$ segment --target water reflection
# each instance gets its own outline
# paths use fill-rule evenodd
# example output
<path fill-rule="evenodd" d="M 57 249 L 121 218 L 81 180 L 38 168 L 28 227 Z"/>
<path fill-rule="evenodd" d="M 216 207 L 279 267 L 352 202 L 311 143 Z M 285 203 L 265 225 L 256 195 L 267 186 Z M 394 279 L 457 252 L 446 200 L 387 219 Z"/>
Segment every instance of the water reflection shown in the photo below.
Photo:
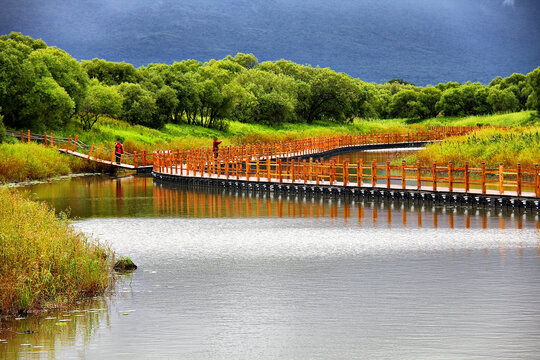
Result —
<path fill-rule="evenodd" d="M 71 208 L 72 217 L 87 218 L 73 223 L 77 229 L 111 244 L 117 253 L 130 256 L 139 267 L 128 286 L 110 301 L 72 314 L 81 316 L 66 325 L 53 325 L 45 318 L 29 319 L 26 327 L 14 320 L 1 325 L 10 331 L 0 331 L 0 338 L 8 341 L 0 345 L 0 352 L 8 358 L 28 357 L 87 358 L 148 358 L 226 359 L 245 358 L 267 359 L 286 358 L 319 359 L 365 358 L 438 358 L 455 359 L 515 357 L 517 350 L 522 358 L 534 358 L 538 352 L 540 311 L 540 223 L 536 213 L 506 213 L 499 210 L 435 206 L 405 202 L 328 198 L 152 183 L 151 177 L 94 177 L 31 187 L 36 196 L 63 210 Z M 16 334 L 36 328 L 39 334 Z M 87 311 L 98 308 L 97 319 Z"/>
<path fill-rule="evenodd" d="M 88 345 L 100 327 L 110 327 L 110 313 L 107 300 L 103 298 L 97 298 L 76 305 L 74 309 L 68 309 L 60 311 L 50 311 L 45 314 L 16 318 L 5 319 L 0 322 L 0 352 L 2 359 L 39 358 L 45 359 L 60 358 L 58 353 L 67 347 Z"/>
<path fill-rule="evenodd" d="M 521 213 L 492 208 L 455 207 L 405 201 L 381 201 L 365 199 L 316 197 L 293 194 L 279 194 L 251 191 L 217 188 L 205 188 L 186 185 L 153 182 L 151 177 L 130 176 L 120 178 L 99 177 L 81 178 L 47 184 L 33 185 L 31 189 L 38 199 L 50 202 L 58 211 L 67 211 L 74 218 L 107 217 L 174 217 L 197 218 L 328 218 L 348 224 L 354 223 L 361 227 L 444 228 L 509 229 L 540 228 L 540 220 L 537 212 L 525 211 Z"/>

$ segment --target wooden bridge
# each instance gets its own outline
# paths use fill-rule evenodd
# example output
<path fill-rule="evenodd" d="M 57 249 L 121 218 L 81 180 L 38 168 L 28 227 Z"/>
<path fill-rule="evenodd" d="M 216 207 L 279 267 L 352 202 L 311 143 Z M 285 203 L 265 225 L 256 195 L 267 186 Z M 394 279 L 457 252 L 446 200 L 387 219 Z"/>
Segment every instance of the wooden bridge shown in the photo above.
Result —
<path fill-rule="evenodd" d="M 53 134 L 35 135 L 20 133 L 21 142 L 39 141 L 48 146 L 55 146 L 62 152 L 114 167 L 139 171 L 151 171 L 156 180 L 282 192 L 296 192 L 317 195 L 371 196 L 445 202 L 453 204 L 487 205 L 535 209 L 540 210 L 540 169 L 538 165 L 531 169 L 522 169 L 520 165 L 513 169 L 505 168 L 501 164 L 496 168 L 487 168 L 484 162 L 480 168 L 470 167 L 467 162 L 463 167 L 455 167 L 453 163 L 422 166 L 419 162 L 407 165 L 404 160 L 399 164 L 360 161 L 356 163 L 325 161 L 322 157 L 345 151 L 414 147 L 475 131 L 479 127 L 431 127 L 428 132 L 407 134 L 376 134 L 302 139 L 264 144 L 253 144 L 222 147 L 217 158 L 210 148 L 156 151 L 152 153 L 124 153 L 120 163 L 116 164 L 112 149 L 87 145 L 74 138 L 57 138 Z"/>
<path fill-rule="evenodd" d="M 430 166 L 422 166 L 419 162 L 410 165 L 403 161 L 399 164 L 370 162 L 365 164 L 361 160 L 356 163 L 325 161 L 320 157 L 341 151 L 362 150 L 381 148 L 417 146 L 470 132 L 472 128 L 454 128 L 449 131 L 409 134 L 358 135 L 335 138 L 320 138 L 299 140 L 295 143 L 260 145 L 228 149 L 216 159 L 208 148 L 190 152 L 168 150 L 153 153 L 153 176 L 158 180 L 279 192 L 292 192 L 316 195 L 371 196 L 387 198 L 399 198 L 479 206 L 499 206 L 540 210 L 540 168 L 538 164 L 533 169 L 524 169 L 518 164 L 516 168 L 504 168 L 502 164 L 495 168 L 487 168 L 484 162 L 479 168 L 471 167 L 467 163 L 462 167 L 455 167 L 452 162 L 445 164 L 434 163 Z"/>
<path fill-rule="evenodd" d="M 152 162 L 147 160 L 152 158 L 152 154 L 148 154 L 144 151 L 140 153 L 134 152 L 135 153 L 124 152 L 121 157 L 120 162 L 116 162 L 114 151 L 113 149 L 104 148 L 102 144 L 96 145 L 97 144 L 88 145 L 79 140 L 78 136 L 65 138 L 56 136 L 52 133 L 38 134 L 32 134 L 29 129 L 27 132 L 14 133 L 7 131 L 6 135 L 20 139 L 21 143 L 37 142 L 49 147 L 57 148 L 60 152 L 110 167 L 112 169 L 116 169 L 131 170 L 139 172 L 152 172 Z"/>

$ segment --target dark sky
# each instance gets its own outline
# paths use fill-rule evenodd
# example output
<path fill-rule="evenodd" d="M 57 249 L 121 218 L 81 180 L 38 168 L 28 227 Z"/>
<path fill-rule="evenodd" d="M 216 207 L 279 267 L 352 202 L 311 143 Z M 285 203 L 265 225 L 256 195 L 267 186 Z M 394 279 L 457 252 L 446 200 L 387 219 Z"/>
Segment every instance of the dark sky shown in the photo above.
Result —
<path fill-rule="evenodd" d="M 403 78 L 419 85 L 450 81 L 478 81 L 487 83 L 497 75 L 508 76 L 514 72 L 527 73 L 540 66 L 540 0 L 272 0 L 1 0 L 0 34 L 16 31 L 43 40 L 49 45 L 64 49 L 77 59 L 103 58 L 112 61 L 124 61 L 139 66 L 155 62 L 169 63 L 190 58 L 205 61 L 239 52 L 254 53 L 260 61 L 286 59 L 302 64 L 332 68 L 370 82 L 383 82 L 393 78 Z"/>

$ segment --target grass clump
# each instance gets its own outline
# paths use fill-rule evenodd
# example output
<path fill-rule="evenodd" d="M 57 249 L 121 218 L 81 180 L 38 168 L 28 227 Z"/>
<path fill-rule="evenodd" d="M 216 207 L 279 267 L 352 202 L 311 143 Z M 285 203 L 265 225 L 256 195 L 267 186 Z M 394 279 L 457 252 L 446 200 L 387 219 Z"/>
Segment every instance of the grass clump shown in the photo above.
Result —
<path fill-rule="evenodd" d="M 507 130 L 485 129 L 463 136 L 447 139 L 440 143 L 430 145 L 407 159 L 410 164 L 418 160 L 425 165 L 431 164 L 435 161 L 441 164 L 451 161 L 457 166 L 463 166 L 467 160 L 470 166 L 480 167 L 482 162 L 486 162 L 487 167 L 496 167 L 500 162 L 506 167 L 516 167 L 519 162 L 523 168 L 533 168 L 535 164 L 540 163 L 540 127 L 526 129 L 518 128 Z"/>
<path fill-rule="evenodd" d="M 23 144 L 19 143 L 11 144 L 5 143 L 0 145 L 0 182 L 18 182 L 32 180 L 39 180 L 79 172 L 98 170 L 95 164 L 91 164 L 83 159 L 73 157 L 62 154 L 56 149 L 47 147 L 35 143 Z"/>
<path fill-rule="evenodd" d="M 93 296 L 103 293 L 112 281 L 112 255 L 110 250 L 103 245 L 89 239 L 72 228 L 66 218 L 56 218 L 53 210 L 45 204 L 31 201 L 19 193 L 0 187 L 0 314 L 5 315 L 63 306 L 85 296 Z"/>

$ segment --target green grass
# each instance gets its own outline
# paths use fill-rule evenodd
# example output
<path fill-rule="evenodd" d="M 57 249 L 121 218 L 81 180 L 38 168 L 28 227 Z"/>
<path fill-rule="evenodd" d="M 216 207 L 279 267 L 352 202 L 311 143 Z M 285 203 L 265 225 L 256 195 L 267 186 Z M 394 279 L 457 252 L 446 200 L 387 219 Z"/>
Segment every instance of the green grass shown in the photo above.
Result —
<path fill-rule="evenodd" d="M 473 116 L 462 118 L 433 118 L 419 121 L 406 119 L 357 119 L 351 124 L 338 124 L 327 121 L 318 121 L 310 125 L 303 123 L 286 123 L 274 126 L 241 123 L 236 121 L 228 121 L 227 129 L 222 131 L 186 124 L 166 124 L 164 128 L 159 130 L 129 124 L 123 121 L 102 117 L 90 131 L 83 131 L 77 122 L 73 122 L 63 130 L 55 132 L 56 136 L 78 135 L 80 140 L 90 145 L 102 143 L 106 147 L 111 148 L 118 137 L 123 141 L 125 150 L 129 152 L 145 150 L 149 151 L 157 149 L 176 148 L 184 149 L 196 147 L 207 147 L 211 145 L 212 138 L 216 136 L 223 141 L 223 146 L 262 142 L 280 141 L 311 137 L 322 137 L 355 134 L 378 133 L 411 133 L 425 131 L 428 126 L 475 126 L 479 125 L 506 126 L 515 126 L 524 125 L 530 122 L 532 112 L 526 111 L 516 113 L 479 116 Z"/>
<path fill-rule="evenodd" d="M 58 150 L 46 147 L 35 143 L 25 144 L 16 143 L 12 144 L 0 144 L 0 183 L 5 182 L 15 182 L 44 179 L 69 174 L 75 172 L 79 172 L 96 170 L 95 165 L 89 163 L 82 159 L 63 155 Z"/>
<path fill-rule="evenodd" d="M 482 162 L 486 162 L 487 167 L 496 167 L 500 162 L 506 167 L 516 167 L 519 162 L 523 168 L 534 168 L 535 164 L 540 163 L 540 126 L 527 128 L 518 127 L 507 131 L 491 129 L 480 130 L 464 136 L 447 139 L 440 143 L 430 145 L 407 159 L 408 164 L 418 160 L 425 165 L 431 164 L 435 161 L 442 164 L 452 161 L 457 166 L 462 167 L 467 160 L 471 166 L 480 167 Z"/>
<path fill-rule="evenodd" d="M 83 297 L 102 294 L 110 284 L 112 279 L 112 254 L 108 248 L 76 232 L 65 218 L 59 219 L 47 205 L 29 200 L 16 191 L 0 188 L 0 313 L 4 315 L 63 306 Z"/>

